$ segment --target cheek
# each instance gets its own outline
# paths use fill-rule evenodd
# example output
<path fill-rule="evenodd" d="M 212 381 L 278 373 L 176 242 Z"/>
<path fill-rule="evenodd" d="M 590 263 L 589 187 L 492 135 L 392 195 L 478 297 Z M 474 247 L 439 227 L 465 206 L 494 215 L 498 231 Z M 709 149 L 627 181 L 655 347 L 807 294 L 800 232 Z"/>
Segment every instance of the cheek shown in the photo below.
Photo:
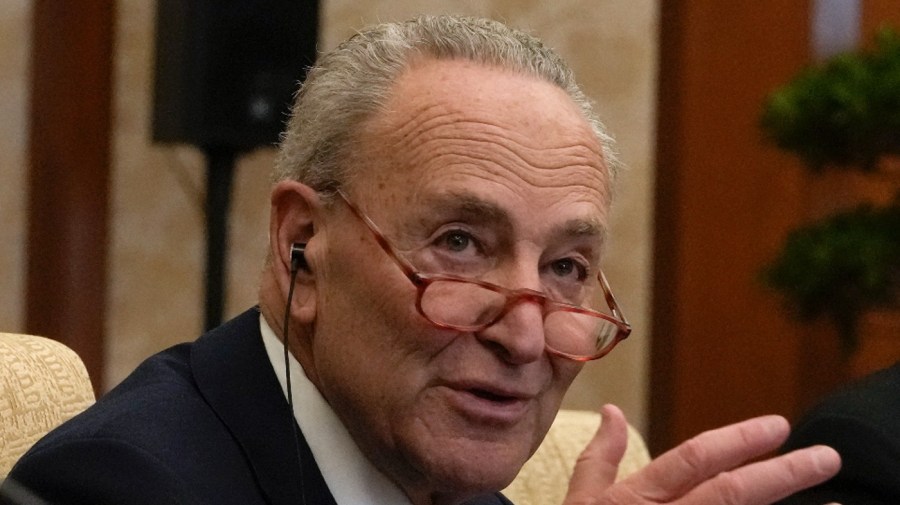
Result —
<path fill-rule="evenodd" d="M 552 378 L 551 382 L 543 398 L 541 407 L 544 416 L 550 415 L 550 422 L 555 417 L 563 399 L 571 384 L 583 367 L 584 364 L 555 357 L 551 359 Z"/>
<path fill-rule="evenodd" d="M 427 381 L 425 366 L 415 359 L 416 353 L 397 344 L 397 334 L 406 330 L 384 318 L 384 312 L 375 307 L 370 318 L 357 318 L 353 321 L 344 319 L 330 326 L 327 331 L 317 331 L 316 366 L 319 371 L 321 392 L 349 430 L 358 444 L 371 451 L 383 451 L 393 445 L 391 431 L 397 415 L 409 409 Z M 359 311 L 356 316 L 363 315 L 365 311 Z"/>
<path fill-rule="evenodd" d="M 440 344 L 433 334 L 434 330 L 415 310 L 415 294 L 411 284 L 399 274 L 387 281 L 370 278 L 359 272 L 355 283 L 339 274 L 330 279 L 331 285 L 343 285 L 347 288 L 329 291 L 324 298 L 316 325 L 313 347 L 315 365 L 321 379 L 320 388 L 342 418 L 380 425 L 388 424 L 388 417 L 408 406 L 429 380 L 431 358 L 439 351 Z"/>
<path fill-rule="evenodd" d="M 553 379 L 552 389 L 559 394 L 565 394 L 569 387 L 573 381 L 583 368 L 584 363 L 569 360 L 557 357 L 551 357 L 551 363 Z"/>
<path fill-rule="evenodd" d="M 315 334 L 328 336 L 329 341 L 319 343 L 329 355 L 347 354 L 361 368 L 376 367 L 384 363 L 395 364 L 408 358 L 426 360 L 428 356 L 437 352 L 442 344 L 433 336 L 440 332 L 424 319 L 416 309 L 417 290 L 412 283 L 374 242 L 349 239 L 340 249 L 347 254 L 331 254 L 332 262 L 328 265 Z"/>

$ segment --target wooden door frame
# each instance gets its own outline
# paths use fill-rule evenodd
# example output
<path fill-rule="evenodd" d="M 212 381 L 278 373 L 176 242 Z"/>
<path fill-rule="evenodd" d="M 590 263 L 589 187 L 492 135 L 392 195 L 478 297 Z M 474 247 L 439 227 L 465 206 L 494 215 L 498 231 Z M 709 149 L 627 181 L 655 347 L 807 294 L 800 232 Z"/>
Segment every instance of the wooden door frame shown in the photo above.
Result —
<path fill-rule="evenodd" d="M 111 122 L 114 4 L 112 0 L 77 2 L 50 0 L 34 0 L 32 17 L 28 200 L 28 227 L 25 331 L 53 338 L 71 347 L 84 361 L 96 391 L 103 390 L 103 350 L 106 308 L 107 269 L 106 265 Z"/>

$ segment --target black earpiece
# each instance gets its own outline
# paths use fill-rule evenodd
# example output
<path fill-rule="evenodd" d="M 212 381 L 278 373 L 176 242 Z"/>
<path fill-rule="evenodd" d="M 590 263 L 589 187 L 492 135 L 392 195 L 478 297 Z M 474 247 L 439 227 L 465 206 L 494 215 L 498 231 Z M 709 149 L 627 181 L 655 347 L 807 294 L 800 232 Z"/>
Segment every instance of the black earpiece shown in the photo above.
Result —
<path fill-rule="evenodd" d="M 290 310 L 298 271 L 302 269 L 309 272 L 309 266 L 305 258 L 305 251 L 306 243 L 295 243 L 291 244 L 291 278 L 286 301 L 282 330 L 283 351 L 285 375 L 286 392 L 290 414 L 289 423 L 294 436 L 294 442 L 298 460 L 300 480 L 302 483 L 304 468 L 300 448 L 300 437 L 298 425 L 294 417 L 294 407 L 289 352 L 289 336 Z M 302 505 L 306 505 L 305 493 L 301 492 Z"/>
<path fill-rule="evenodd" d="M 296 272 L 301 269 L 308 272 L 310 269 L 305 257 L 305 251 L 306 243 L 296 243 L 296 242 L 291 245 L 291 268 L 292 272 Z"/>

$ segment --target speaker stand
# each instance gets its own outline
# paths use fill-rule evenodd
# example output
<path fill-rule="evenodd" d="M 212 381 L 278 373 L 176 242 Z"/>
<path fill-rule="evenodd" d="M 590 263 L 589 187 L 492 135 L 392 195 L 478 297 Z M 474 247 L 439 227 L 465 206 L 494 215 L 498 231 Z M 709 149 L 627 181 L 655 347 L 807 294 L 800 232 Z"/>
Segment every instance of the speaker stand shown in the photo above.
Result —
<path fill-rule="evenodd" d="M 206 284 L 205 327 L 207 331 L 221 324 L 226 290 L 225 273 L 228 248 L 228 218 L 235 161 L 239 152 L 235 149 L 227 147 L 204 148 L 207 161 L 207 186 L 205 215 L 206 221 Z"/>

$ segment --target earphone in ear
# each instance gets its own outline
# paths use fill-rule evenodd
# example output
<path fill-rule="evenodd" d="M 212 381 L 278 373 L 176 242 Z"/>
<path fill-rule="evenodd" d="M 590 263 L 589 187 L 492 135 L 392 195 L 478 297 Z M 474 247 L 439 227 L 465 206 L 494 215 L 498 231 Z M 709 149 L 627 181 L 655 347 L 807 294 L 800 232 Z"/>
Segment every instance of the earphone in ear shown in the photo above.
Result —
<path fill-rule="evenodd" d="M 296 272 L 301 269 L 308 271 L 310 270 L 309 266 L 305 258 L 305 251 L 306 243 L 298 243 L 296 242 L 291 245 L 291 268 L 292 272 Z"/>
<path fill-rule="evenodd" d="M 303 458 L 301 454 L 299 428 L 294 417 L 294 407 L 291 374 L 291 369 L 289 357 L 289 335 L 290 309 L 298 272 L 301 268 L 306 271 L 310 270 L 304 254 L 306 243 L 295 243 L 291 244 L 291 260 L 290 283 L 286 301 L 282 331 L 283 350 L 286 392 L 290 414 L 289 423 L 294 436 L 294 442 L 299 468 L 300 481 L 303 481 Z M 301 504 L 306 505 L 305 493 L 301 487 Z"/>

